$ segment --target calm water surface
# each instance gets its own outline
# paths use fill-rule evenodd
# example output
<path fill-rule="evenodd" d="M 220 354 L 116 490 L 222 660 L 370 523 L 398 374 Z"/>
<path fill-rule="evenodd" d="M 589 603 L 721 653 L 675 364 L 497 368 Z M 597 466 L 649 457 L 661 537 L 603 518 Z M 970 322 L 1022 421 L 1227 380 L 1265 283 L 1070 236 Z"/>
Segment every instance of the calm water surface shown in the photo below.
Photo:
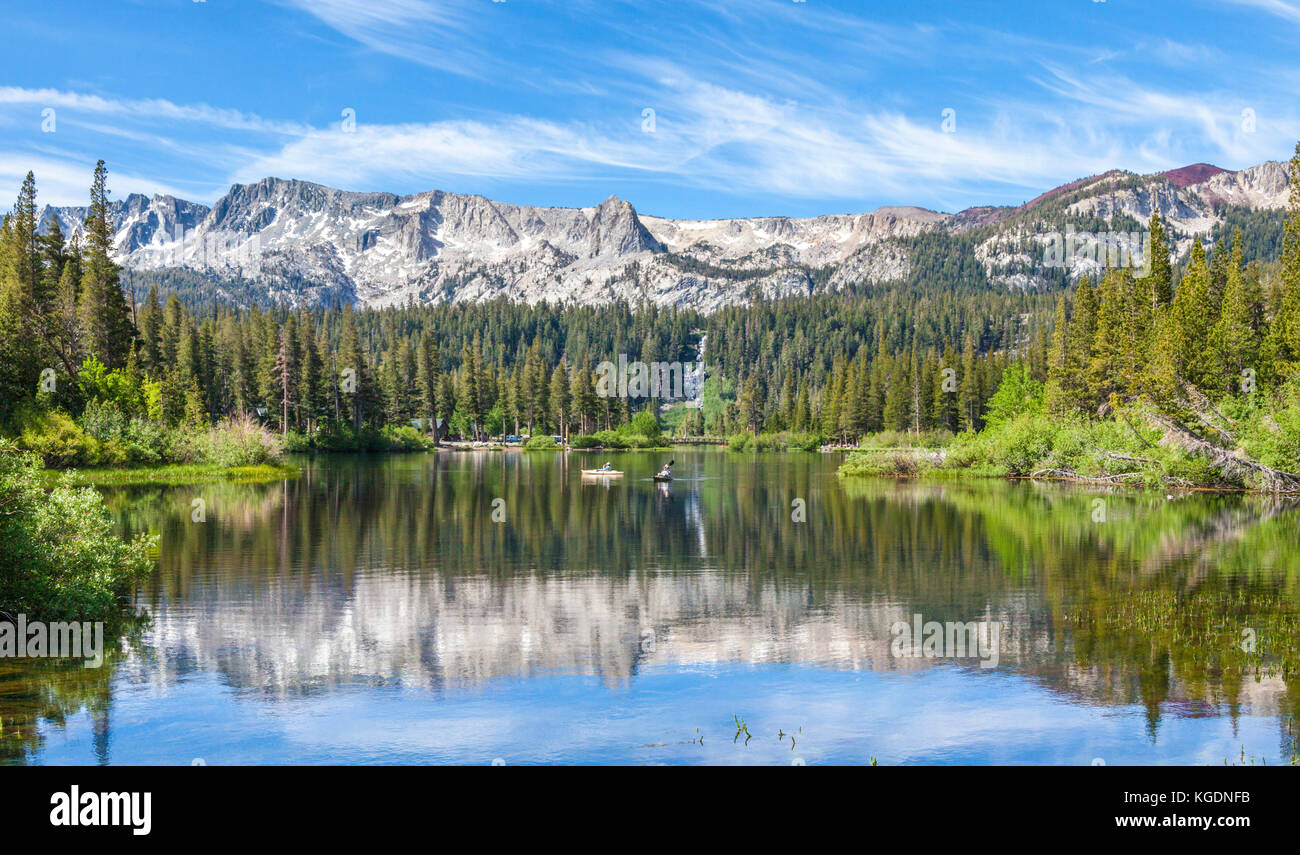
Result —
<path fill-rule="evenodd" d="M 107 489 L 122 530 L 161 533 L 160 572 L 137 592 L 150 623 L 101 669 L 0 659 L 0 762 L 61 764 L 572 763 L 689 764 L 891 764 L 1288 763 L 1294 754 L 1300 517 L 1291 503 L 1261 498 L 1109 493 L 1027 483 L 858 481 L 835 477 L 839 457 L 805 454 L 750 456 L 680 448 L 671 486 L 645 480 L 662 460 L 649 454 L 460 453 L 308 459 L 302 478 L 273 484 Z M 997 667 L 973 659 L 899 658 L 891 654 L 891 626 L 919 614 L 925 621 L 1000 621 Z M 608 483 L 583 481 L 578 470 L 609 460 L 628 475 Z M 207 522 L 190 520 L 195 497 L 206 501 Z"/>

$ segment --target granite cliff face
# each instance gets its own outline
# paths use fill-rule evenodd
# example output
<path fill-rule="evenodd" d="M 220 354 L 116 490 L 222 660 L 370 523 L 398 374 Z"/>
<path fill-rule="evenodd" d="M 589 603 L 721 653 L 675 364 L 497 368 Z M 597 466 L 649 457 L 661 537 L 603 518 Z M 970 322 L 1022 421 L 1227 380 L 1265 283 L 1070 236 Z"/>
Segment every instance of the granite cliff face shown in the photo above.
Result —
<path fill-rule="evenodd" d="M 614 196 L 588 209 L 543 208 L 505 204 L 477 196 L 431 191 L 407 196 L 343 191 L 301 181 L 270 178 L 235 187 L 211 207 L 166 196 L 130 195 L 112 205 L 118 261 L 140 272 L 183 268 L 207 277 L 244 280 L 271 300 L 299 303 L 341 298 L 369 305 L 486 300 L 499 297 L 528 302 L 596 304 L 619 298 L 711 310 L 758 295 L 777 297 L 906 277 L 911 267 L 907 239 L 929 232 L 978 235 L 977 256 L 991 280 L 1012 287 L 1037 286 L 1035 241 L 1051 226 L 1075 218 L 1093 222 L 1127 216 L 1144 224 L 1157 204 L 1169 222 L 1180 253 L 1222 220 L 1224 207 L 1253 210 L 1285 208 L 1289 185 L 1284 165 L 1270 161 L 1235 173 L 1202 164 L 1151 176 L 1113 172 L 1063 185 L 1020 207 L 982 207 L 951 214 L 910 207 L 887 207 L 868 213 L 799 218 L 775 217 L 714 220 L 674 220 L 638 214 L 631 204 Z M 69 235 L 80 228 L 85 208 L 45 208 Z"/>

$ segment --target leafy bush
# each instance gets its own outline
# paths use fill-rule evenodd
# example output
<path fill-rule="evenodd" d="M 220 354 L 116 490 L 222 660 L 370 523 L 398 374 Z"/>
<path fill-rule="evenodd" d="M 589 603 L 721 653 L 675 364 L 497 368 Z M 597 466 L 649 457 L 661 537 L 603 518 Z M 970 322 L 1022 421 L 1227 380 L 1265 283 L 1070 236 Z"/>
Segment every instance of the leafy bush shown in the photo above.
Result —
<path fill-rule="evenodd" d="M 630 447 L 624 437 L 617 432 L 612 430 L 601 430 L 592 435 L 597 445 L 606 448 L 624 449 Z"/>
<path fill-rule="evenodd" d="M 148 554 L 157 544 L 157 537 L 141 535 L 129 543 L 121 541 L 100 495 L 92 488 L 74 488 L 66 474 L 48 494 L 42 487 L 41 459 L 35 454 L 21 452 L 13 443 L 0 439 L 0 563 L 0 610 L 41 620 L 107 621 L 122 615 L 120 600 L 155 564 Z"/>
<path fill-rule="evenodd" d="M 1006 421 L 998 423 L 998 427 L 990 429 L 994 464 L 1004 468 L 1007 474 L 1014 476 L 1027 475 L 1038 469 L 1051 450 L 1057 427 L 1049 418 L 1032 412 L 1025 412 Z"/>
<path fill-rule="evenodd" d="M 737 433 L 728 438 L 728 448 L 733 451 L 759 452 L 796 450 L 813 452 L 818 451 L 825 441 L 821 435 L 809 433 L 781 432 L 777 433 L 763 433 L 756 436 L 749 433 Z"/>
<path fill-rule="evenodd" d="M 386 426 L 381 429 L 364 428 L 358 436 L 349 424 L 342 424 L 329 428 L 322 428 L 309 436 L 292 431 L 281 442 L 282 450 L 288 452 L 331 452 L 350 453 L 359 451 L 370 452 L 393 452 L 422 451 L 432 447 L 432 439 L 409 425 L 396 426 Z"/>
<path fill-rule="evenodd" d="M 654 447 L 662 443 L 662 434 L 656 415 L 651 409 L 647 408 L 633 415 L 629 421 L 619 426 L 617 430 L 620 435 L 629 438 L 630 443 L 632 437 L 642 437 L 641 444 L 633 444 L 633 447 Z"/>
<path fill-rule="evenodd" d="M 283 448 L 281 438 L 247 415 L 223 421 L 207 430 L 202 441 L 202 462 L 225 468 L 256 465 L 275 462 L 281 457 Z"/>
<path fill-rule="evenodd" d="M 18 413 L 16 421 L 19 425 L 18 444 L 22 448 L 40 455 L 46 466 L 53 468 L 94 465 L 99 462 L 101 445 L 94 437 L 87 433 L 68 415 L 60 410 L 48 410 L 39 412 L 29 409 L 24 409 Z"/>
<path fill-rule="evenodd" d="M 557 448 L 557 444 L 553 437 L 539 434 L 531 437 L 524 445 L 525 450 L 553 450 Z"/>
<path fill-rule="evenodd" d="M 287 453 L 302 453 L 309 452 L 315 448 L 314 443 L 312 439 L 302 432 L 289 430 L 283 438 L 283 450 Z"/>
<path fill-rule="evenodd" d="M 903 478 L 915 477 L 934 467 L 933 460 L 902 450 L 888 452 L 862 451 L 851 452 L 848 458 L 838 471 L 842 475 L 852 475 Z"/>
<path fill-rule="evenodd" d="M 908 431 L 885 431 L 864 435 L 859 442 L 860 447 L 870 448 L 914 447 L 923 448 L 943 448 L 953 441 L 953 434 L 945 429 L 915 433 Z"/>
<path fill-rule="evenodd" d="M 588 449 L 598 447 L 600 444 L 597 438 L 592 435 L 583 434 L 571 437 L 569 443 L 572 448 L 577 449 Z"/>
<path fill-rule="evenodd" d="M 165 425 L 160 420 L 138 417 L 129 417 L 116 402 L 95 398 L 87 405 L 78 422 L 83 429 L 101 443 L 100 453 L 94 463 L 100 466 L 138 466 L 155 465 L 164 461 L 171 438 Z"/>
<path fill-rule="evenodd" d="M 118 439 L 125 433 L 128 422 L 127 416 L 118 404 L 96 398 L 87 404 L 78 422 L 85 432 L 102 442 Z"/>
<path fill-rule="evenodd" d="M 1025 414 L 1041 414 L 1043 409 L 1043 384 L 1032 378 L 1024 364 L 1014 363 L 1003 372 L 1001 381 L 997 389 L 986 404 L 985 423 L 989 426 L 996 426 Z"/>
<path fill-rule="evenodd" d="M 1280 390 L 1274 400 L 1244 402 L 1234 399 L 1224 403 L 1223 413 L 1238 422 L 1237 438 L 1241 447 L 1250 457 L 1267 466 L 1292 472 L 1300 471 L 1300 381 L 1292 381 Z"/>
<path fill-rule="evenodd" d="M 398 427 L 386 426 L 381 430 L 382 450 L 389 451 L 422 451 L 428 449 L 431 445 L 431 440 L 415 428 L 409 425 L 403 425 Z"/>

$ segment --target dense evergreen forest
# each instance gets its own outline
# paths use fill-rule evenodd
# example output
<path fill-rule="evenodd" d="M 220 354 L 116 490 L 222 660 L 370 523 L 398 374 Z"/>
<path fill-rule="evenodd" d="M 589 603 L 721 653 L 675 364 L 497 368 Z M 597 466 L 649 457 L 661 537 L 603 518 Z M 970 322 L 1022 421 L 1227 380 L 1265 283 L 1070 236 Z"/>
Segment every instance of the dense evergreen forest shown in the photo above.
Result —
<path fill-rule="evenodd" d="M 1112 226 L 1149 229 L 1154 260 L 1148 277 L 1122 267 L 1054 290 L 1013 290 L 989 283 L 974 256 L 974 237 L 926 234 L 910 240 L 911 274 L 903 281 L 773 301 L 760 298 L 707 315 L 692 310 L 618 304 L 590 307 L 488 303 L 370 309 L 337 306 L 290 308 L 160 296 L 157 277 L 146 294 L 124 292 L 124 272 L 112 261 L 105 165 L 95 169 L 83 241 L 65 239 L 56 222 L 38 223 L 35 178 L 29 174 L 0 233 L 0 427 L 53 464 L 145 463 L 184 458 L 165 435 L 239 422 L 281 435 L 292 448 L 383 447 L 375 438 L 439 432 L 469 438 L 542 433 L 577 435 L 618 428 L 643 409 L 659 416 L 664 400 L 600 397 L 594 372 L 604 361 L 683 362 L 705 362 L 704 408 L 676 410 L 672 428 L 681 434 L 721 435 L 791 431 L 849 443 L 882 430 L 918 434 L 978 431 L 1007 408 L 994 397 L 1012 365 L 1014 388 L 1058 419 L 1072 414 L 1093 418 L 1142 400 L 1184 426 L 1224 399 L 1291 407 L 1300 357 L 1300 151 L 1298 146 L 1289 216 L 1240 217 L 1183 260 L 1172 257 L 1163 220 Z M 1068 197 L 1046 205 L 1042 217 L 1061 219 Z"/>

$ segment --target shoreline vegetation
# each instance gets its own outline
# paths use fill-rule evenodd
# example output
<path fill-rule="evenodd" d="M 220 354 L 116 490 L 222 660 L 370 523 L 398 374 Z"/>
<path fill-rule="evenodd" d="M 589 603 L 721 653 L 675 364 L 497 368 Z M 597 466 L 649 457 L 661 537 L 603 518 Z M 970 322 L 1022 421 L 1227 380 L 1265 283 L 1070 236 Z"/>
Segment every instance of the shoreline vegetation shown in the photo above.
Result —
<path fill-rule="evenodd" d="M 1056 418 L 1045 411 L 1042 387 L 1014 366 L 1004 374 L 1003 389 L 994 397 L 1007 405 L 998 413 L 996 405 L 983 430 L 949 435 L 918 436 L 909 444 L 907 434 L 864 438 L 838 469 L 839 476 L 909 479 L 942 478 L 993 478 L 1067 482 L 1100 487 L 1257 492 L 1287 494 L 1300 492 L 1300 476 L 1277 465 L 1294 466 L 1300 434 L 1283 433 L 1278 423 L 1300 425 L 1294 403 L 1284 404 L 1282 413 L 1259 402 L 1224 402 L 1218 408 L 1206 404 L 1205 424 L 1221 423 L 1224 440 L 1214 443 L 1143 398 L 1094 418 L 1076 414 Z"/>
<path fill-rule="evenodd" d="M 135 486 L 142 485 L 177 486 L 206 483 L 260 483 L 299 477 L 303 470 L 291 464 L 277 463 L 230 467 L 212 465 L 178 465 L 117 469 L 99 469 L 43 470 L 47 485 L 65 477 L 69 483 L 78 486 Z"/>
<path fill-rule="evenodd" d="M 76 485 L 70 475 L 61 476 L 51 488 L 47 483 L 39 456 L 18 450 L 10 441 L 0 439 L 0 610 L 9 616 L 24 615 L 35 621 L 104 621 L 118 630 L 130 620 L 130 610 L 125 606 L 138 583 L 154 570 L 159 536 L 142 533 L 126 542 L 117 533 L 115 521 L 97 490 Z"/>
<path fill-rule="evenodd" d="M 840 468 L 840 474 L 924 477 L 935 473 L 1074 481 L 1096 485 L 1300 493 L 1300 143 L 1290 164 L 1290 201 L 1284 227 L 1279 268 L 1267 277 L 1258 262 L 1245 262 L 1241 229 L 1209 254 L 1196 238 L 1180 279 L 1175 277 L 1164 224 L 1157 210 L 1149 222 L 1150 258 L 1145 276 L 1128 267 L 1107 267 L 1095 288 L 1087 276 L 1057 298 L 1050 345 L 1041 360 L 1021 359 L 1008 364 L 978 418 L 964 419 L 963 429 L 936 452 L 884 452 L 870 448 L 870 435 Z"/>
<path fill-rule="evenodd" d="M 1094 484 L 1300 492 L 1300 153 L 1297 143 L 1281 243 L 1271 248 L 1241 234 L 1183 235 L 1154 209 L 1148 222 L 1149 256 L 1139 269 L 1092 246 L 1088 263 L 1047 289 L 1008 289 L 989 279 L 976 256 L 981 234 L 919 236 L 906 244 L 910 271 L 898 281 L 852 283 L 835 292 L 782 299 L 751 298 L 708 314 L 682 307 L 518 305 L 502 298 L 485 304 L 393 307 L 232 305 L 154 280 L 142 301 L 125 284 L 114 254 L 106 167 L 96 164 L 84 226 L 69 240 L 54 217 L 39 223 L 35 176 L 29 171 L 0 229 L 0 441 L 13 484 L 48 488 L 44 468 L 85 470 L 59 479 L 49 496 L 72 490 L 88 508 L 99 496 L 74 484 L 281 477 L 284 453 L 423 451 L 450 441 L 529 435 L 524 450 L 556 450 L 567 435 L 574 450 L 669 449 L 672 436 L 724 436 L 737 453 L 856 446 L 841 475 L 973 476 L 1078 480 Z M 602 396 L 595 368 L 616 355 L 663 367 L 702 358 L 706 339 L 710 363 L 693 409 L 652 383 L 638 399 Z M 1023 214 L 1026 235 L 1056 231 L 1068 221 L 1069 194 Z M 0 543 L 0 592 L 22 589 L 25 570 L 9 543 Z M 135 578 L 138 556 L 105 549 L 116 564 L 75 585 Z M 47 548 L 74 549 L 79 527 L 70 524 Z M 19 514 L 25 530 L 13 542 L 34 537 L 40 520 Z M 1082 224 L 1098 232 L 1117 223 L 1099 220 Z"/>

